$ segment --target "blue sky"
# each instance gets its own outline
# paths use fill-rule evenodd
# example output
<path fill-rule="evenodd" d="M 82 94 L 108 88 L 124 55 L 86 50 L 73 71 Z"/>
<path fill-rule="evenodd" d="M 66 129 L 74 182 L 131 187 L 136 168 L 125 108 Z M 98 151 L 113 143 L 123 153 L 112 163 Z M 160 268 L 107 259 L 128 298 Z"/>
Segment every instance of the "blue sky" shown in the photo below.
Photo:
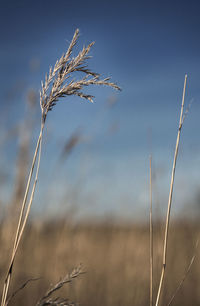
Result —
<path fill-rule="evenodd" d="M 154 195 L 155 201 L 159 203 L 161 211 L 165 211 L 169 186 L 170 172 L 173 156 L 185 72 L 189 75 L 186 97 L 186 104 L 193 100 L 192 106 L 185 122 L 178 163 L 175 190 L 175 205 L 174 213 L 181 214 L 188 202 L 194 201 L 199 188 L 199 148 L 200 83 L 200 42 L 199 38 L 200 20 L 200 1 L 92 1 L 44 0 L 42 1 L 1 1 L 0 20 L 0 68 L 0 101 L 2 112 L 2 125 L 7 129 L 20 120 L 26 94 L 28 88 L 33 88 L 38 92 L 40 88 L 40 83 L 48 69 L 67 48 L 76 28 L 80 29 L 80 38 L 75 53 L 85 44 L 95 40 L 95 44 L 91 52 L 92 58 L 89 62 L 89 67 L 105 76 L 110 76 L 122 88 L 122 92 L 118 93 L 108 88 L 91 88 L 90 93 L 96 96 L 95 104 L 91 104 L 77 99 L 66 99 L 51 112 L 48 121 L 48 131 L 50 135 L 46 137 L 43 152 L 40 180 L 42 186 L 47 185 L 47 177 L 52 177 L 50 202 L 55 207 L 54 201 L 58 202 L 58 194 L 65 189 L 70 199 L 69 203 L 73 202 L 69 195 L 72 189 L 80 190 L 77 201 L 80 205 L 83 214 L 111 215 L 115 214 L 123 216 L 141 214 L 148 215 L 148 164 L 149 154 L 153 153 L 154 169 L 156 176 Z M 77 147 L 58 174 L 54 175 L 56 161 L 61 149 L 62 144 L 76 128 L 81 128 L 85 141 Z M 1 165 L 7 160 L 14 161 L 15 146 L 10 143 L 2 154 Z M 38 202 L 45 202 L 46 193 L 38 188 L 35 207 L 39 206 Z M 108 108 L 106 103 L 110 99 L 116 99 L 115 106 Z M 38 68 L 33 70 L 30 65 L 38 62 Z"/>

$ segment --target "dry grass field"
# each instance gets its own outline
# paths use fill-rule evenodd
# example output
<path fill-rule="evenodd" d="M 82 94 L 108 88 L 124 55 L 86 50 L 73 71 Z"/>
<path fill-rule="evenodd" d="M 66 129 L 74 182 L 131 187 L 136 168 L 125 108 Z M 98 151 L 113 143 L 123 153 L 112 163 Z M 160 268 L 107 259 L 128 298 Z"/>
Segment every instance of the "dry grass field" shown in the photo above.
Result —
<path fill-rule="evenodd" d="M 141 224 L 105 221 L 98 221 L 91 217 L 87 222 L 76 222 L 67 214 L 60 218 L 56 216 L 50 221 L 46 221 L 45 216 L 29 218 L 38 179 L 43 136 L 45 132 L 47 115 L 55 106 L 61 98 L 73 95 L 92 101 L 94 96 L 86 94 L 83 89 L 91 85 L 103 85 L 119 90 L 121 89 L 108 78 L 101 79 L 100 75 L 90 70 L 85 63 L 89 58 L 88 54 L 93 43 L 83 48 L 75 58 L 71 57 L 72 51 L 78 40 L 79 31 L 76 30 L 69 48 L 50 70 L 42 84 L 40 95 L 41 119 L 41 126 L 33 157 L 32 163 L 28 160 L 31 144 L 32 125 L 29 117 L 25 118 L 23 131 L 29 134 L 19 146 L 19 151 L 17 157 L 16 177 L 10 203 L 0 206 L 2 212 L 0 222 L 0 288 L 2 288 L 2 297 L 1 306 L 13 305 L 20 306 L 66 305 L 101 306 L 128 306 L 135 305 L 139 306 L 178 305 L 200 305 L 200 262 L 197 242 L 200 230 L 200 224 L 196 221 L 182 220 L 170 222 L 170 216 L 175 173 L 181 131 L 188 109 L 184 109 L 184 103 L 187 75 L 185 79 L 177 137 L 174 157 L 166 219 L 155 221 L 152 228 L 141 220 Z M 76 144 L 76 138 L 70 138 L 66 151 L 71 151 Z M 75 79 L 71 76 L 75 72 L 81 73 L 81 78 Z M 153 270 L 153 282 L 150 281 L 150 266 Z M 152 284 L 153 301 L 150 301 L 150 288 Z M 150 207 L 152 208 L 152 197 L 150 196 Z M 153 263 L 151 267 L 150 260 L 150 252 Z M 171 303 L 174 292 L 176 296 Z M 27 176 L 29 165 L 31 170 Z M 152 187 L 149 192 L 152 196 Z M 152 220 L 150 212 L 150 225 Z M 150 176 L 150 187 L 152 181 Z M 153 229 L 152 237 L 150 234 Z"/>
<path fill-rule="evenodd" d="M 82 269 L 86 272 L 75 279 L 70 284 L 66 284 L 58 295 L 67 297 L 71 301 L 77 302 L 84 306 L 119 305 L 134 305 L 141 306 L 149 304 L 149 231 L 146 225 L 127 225 L 106 223 L 80 225 L 62 221 L 41 223 L 35 221 L 28 225 L 16 262 L 12 285 L 10 292 L 14 291 L 28 279 L 41 277 L 41 279 L 31 282 L 13 298 L 9 305 L 23 306 L 34 305 L 42 297 L 50 285 L 55 283 L 68 272 L 81 263 Z M 183 277 L 195 250 L 195 242 L 200 230 L 200 226 L 184 222 L 172 224 L 170 231 L 168 262 L 166 279 L 162 299 L 162 305 L 166 305 Z M 199 287 L 200 283 L 200 263 L 198 254 L 190 271 L 181 289 L 175 298 L 172 305 L 199 305 L 200 299 Z M 163 226 L 157 225 L 154 228 L 154 297 L 157 290 L 161 267 L 161 262 Z M 8 243 L 10 233 L 9 226 L 5 226 L 1 230 L 0 246 L 1 244 L 0 262 L 1 288 L 3 285 L 3 276 L 8 263 Z"/>

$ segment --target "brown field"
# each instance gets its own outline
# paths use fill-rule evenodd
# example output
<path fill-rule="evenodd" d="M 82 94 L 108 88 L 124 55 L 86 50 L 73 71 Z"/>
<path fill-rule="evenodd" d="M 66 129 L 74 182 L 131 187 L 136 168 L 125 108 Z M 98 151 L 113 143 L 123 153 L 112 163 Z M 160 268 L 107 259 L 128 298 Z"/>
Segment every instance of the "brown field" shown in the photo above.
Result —
<path fill-rule="evenodd" d="M 97 224 L 83 225 L 72 224 L 68 221 L 40 222 L 31 223 L 27 228 L 15 264 L 10 294 L 21 286 L 27 279 L 41 277 L 38 281 L 31 282 L 12 299 L 10 305 L 22 306 L 33 305 L 42 297 L 50 285 L 55 283 L 68 272 L 81 263 L 85 272 L 71 283 L 66 285 L 58 292 L 56 296 L 68 297 L 70 301 L 75 301 L 84 306 L 121 305 L 149 305 L 149 231 L 146 225 L 118 225 L 107 222 Z M 195 251 L 195 243 L 200 230 L 199 226 L 185 222 L 178 222 L 171 225 L 170 234 L 167 272 L 162 299 L 162 305 L 167 305 L 171 297 L 184 275 Z M 171 305 L 200 305 L 200 299 L 200 262 L 197 250 L 197 255 L 190 271 L 181 289 Z M 154 297 L 155 297 L 161 270 L 161 262 L 163 226 L 157 225 L 154 229 Z M 9 225 L 1 225 L 0 275 L 2 288 L 8 260 L 11 232 Z"/>

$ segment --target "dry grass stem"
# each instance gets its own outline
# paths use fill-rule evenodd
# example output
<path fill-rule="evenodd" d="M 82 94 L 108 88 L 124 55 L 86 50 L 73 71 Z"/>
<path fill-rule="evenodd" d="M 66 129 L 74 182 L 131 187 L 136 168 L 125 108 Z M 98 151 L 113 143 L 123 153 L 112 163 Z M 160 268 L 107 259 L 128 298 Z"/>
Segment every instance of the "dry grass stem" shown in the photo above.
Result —
<path fill-rule="evenodd" d="M 173 163 L 172 170 L 170 188 L 169 195 L 167 212 L 165 228 L 164 240 L 163 253 L 163 258 L 161 275 L 159 285 L 156 301 L 156 306 L 158 306 L 160 301 L 161 292 L 162 290 L 163 284 L 166 268 L 167 255 L 168 239 L 169 228 L 170 216 L 171 211 L 172 199 L 174 183 L 175 174 L 177 158 L 178 154 L 180 139 L 181 132 L 184 120 L 184 116 L 183 112 L 184 108 L 185 94 L 187 78 L 187 75 L 185 75 L 185 78 L 183 92 L 181 108 L 179 124 L 178 132 L 177 137 Z"/>
<path fill-rule="evenodd" d="M 153 304 L 153 230 L 152 213 L 152 156 L 150 156 L 150 221 L 149 226 L 151 227 L 149 228 L 150 234 L 150 306 L 154 305 Z"/>
<path fill-rule="evenodd" d="M 181 281 L 173 294 L 168 304 L 166 305 L 169 306 L 170 306 L 174 299 L 177 294 L 181 288 L 186 278 L 190 271 L 196 257 L 197 253 L 196 253 L 199 242 L 199 240 L 197 240 L 195 250 L 195 252 L 191 259 L 187 269 Z"/>
<path fill-rule="evenodd" d="M 71 43 L 66 53 L 62 55 L 60 59 L 55 64 L 54 68 L 50 68 L 49 73 L 45 78 L 45 80 L 42 84 L 42 88 L 40 92 L 41 120 L 41 127 L 29 175 L 23 201 L 20 212 L 17 229 L 15 235 L 11 258 L 7 274 L 4 282 L 4 286 L 2 296 L 1 306 L 5 306 L 6 304 L 7 296 L 15 258 L 26 224 L 30 211 L 33 200 L 39 172 L 43 133 L 47 115 L 50 110 L 55 106 L 59 99 L 66 96 L 75 95 L 88 100 L 92 102 L 93 96 L 86 94 L 82 91 L 85 86 L 94 85 L 105 85 L 118 90 L 120 89 L 116 84 L 109 81 L 110 78 L 100 79 L 100 75 L 91 71 L 87 66 L 85 61 L 89 58 L 88 54 L 94 42 L 83 48 L 75 58 L 71 58 L 72 52 L 79 35 L 79 30 L 77 29 L 74 35 Z M 73 77 L 75 72 L 80 72 L 85 75 L 76 81 Z M 33 179 L 33 172 L 36 165 L 36 170 L 34 180 Z M 30 194 L 29 202 L 28 199 L 28 195 Z M 31 187 L 31 183 L 33 181 L 32 188 Z"/>
<path fill-rule="evenodd" d="M 40 134 L 37 143 L 33 159 L 32 164 L 27 183 L 27 185 L 25 193 L 23 202 L 21 208 L 18 224 L 17 229 L 15 235 L 15 239 L 11 258 L 8 270 L 4 284 L 2 296 L 2 300 L 1 304 L 2 306 L 6 305 L 6 300 L 11 277 L 15 258 L 18 247 L 27 221 L 31 206 L 33 199 L 37 181 L 38 177 L 40 161 L 41 151 L 41 143 L 44 124 L 42 124 Z M 26 213 L 25 211 L 28 195 L 30 188 L 31 180 L 33 175 L 33 171 L 36 163 L 37 156 L 38 156 L 36 173 L 35 174 L 34 184 L 33 185 L 29 202 L 27 206 Z"/>
<path fill-rule="evenodd" d="M 23 289 L 31 282 L 39 280 L 41 278 L 33 278 L 29 279 L 25 282 L 14 292 L 13 293 L 10 297 L 9 296 L 6 302 L 6 306 L 7 306 L 12 299 L 16 296 L 17 293 L 18 295 L 18 291 L 19 292 Z"/>

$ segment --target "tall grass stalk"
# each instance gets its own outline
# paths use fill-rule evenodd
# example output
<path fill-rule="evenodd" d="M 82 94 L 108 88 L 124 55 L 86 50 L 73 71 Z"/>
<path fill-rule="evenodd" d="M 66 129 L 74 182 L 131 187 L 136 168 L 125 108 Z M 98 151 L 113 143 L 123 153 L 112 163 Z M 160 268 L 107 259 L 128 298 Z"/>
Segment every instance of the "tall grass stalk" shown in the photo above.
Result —
<path fill-rule="evenodd" d="M 154 305 L 153 304 L 153 230 L 152 213 L 152 156 L 150 156 L 150 190 L 150 212 L 149 216 L 150 218 L 149 223 L 150 229 L 149 227 L 150 237 L 150 306 Z"/>
<path fill-rule="evenodd" d="M 60 59 L 56 63 L 53 68 L 50 66 L 49 73 L 45 75 L 45 80 L 42 84 L 40 94 L 41 120 L 41 126 L 29 175 L 23 201 L 21 207 L 17 228 L 15 233 L 15 237 L 9 266 L 4 283 L 2 297 L 1 306 L 5 306 L 7 302 L 7 297 L 13 269 L 14 262 L 16 255 L 28 218 L 33 200 L 38 178 L 42 145 L 42 141 L 44 129 L 48 112 L 52 110 L 60 98 L 72 95 L 78 96 L 92 102 L 94 97 L 92 95 L 86 94 L 81 90 L 85 87 L 92 85 L 105 85 L 118 90 L 120 89 L 115 83 L 109 82 L 110 78 L 100 79 L 100 75 L 88 69 L 86 62 L 89 58 L 88 54 L 94 42 L 90 43 L 88 46 L 83 48 L 76 57 L 71 57 L 72 51 L 77 42 L 79 35 L 79 30 L 77 29 L 66 53 L 62 55 Z M 75 79 L 75 72 L 85 74 L 79 79 Z M 36 167 L 35 175 L 33 180 L 34 168 Z M 28 199 L 29 193 L 30 195 L 29 202 Z M 31 188 L 32 181 L 33 183 Z"/>
<path fill-rule="evenodd" d="M 163 283 L 165 275 L 166 270 L 167 256 L 168 241 L 169 231 L 170 216 L 172 203 L 172 199 L 174 184 L 176 165 L 179 147 L 180 139 L 181 132 L 185 117 L 183 111 L 184 111 L 185 93 L 186 89 L 187 75 L 185 75 L 184 85 L 182 99 L 181 109 L 180 113 L 179 126 L 178 130 L 176 143 L 174 157 L 172 169 L 171 179 L 169 195 L 167 213 L 166 217 L 165 230 L 164 239 L 163 252 L 162 269 L 160 279 L 159 286 L 157 294 L 156 303 L 155 305 L 158 306 L 160 302 L 161 292 L 163 287 Z"/>

